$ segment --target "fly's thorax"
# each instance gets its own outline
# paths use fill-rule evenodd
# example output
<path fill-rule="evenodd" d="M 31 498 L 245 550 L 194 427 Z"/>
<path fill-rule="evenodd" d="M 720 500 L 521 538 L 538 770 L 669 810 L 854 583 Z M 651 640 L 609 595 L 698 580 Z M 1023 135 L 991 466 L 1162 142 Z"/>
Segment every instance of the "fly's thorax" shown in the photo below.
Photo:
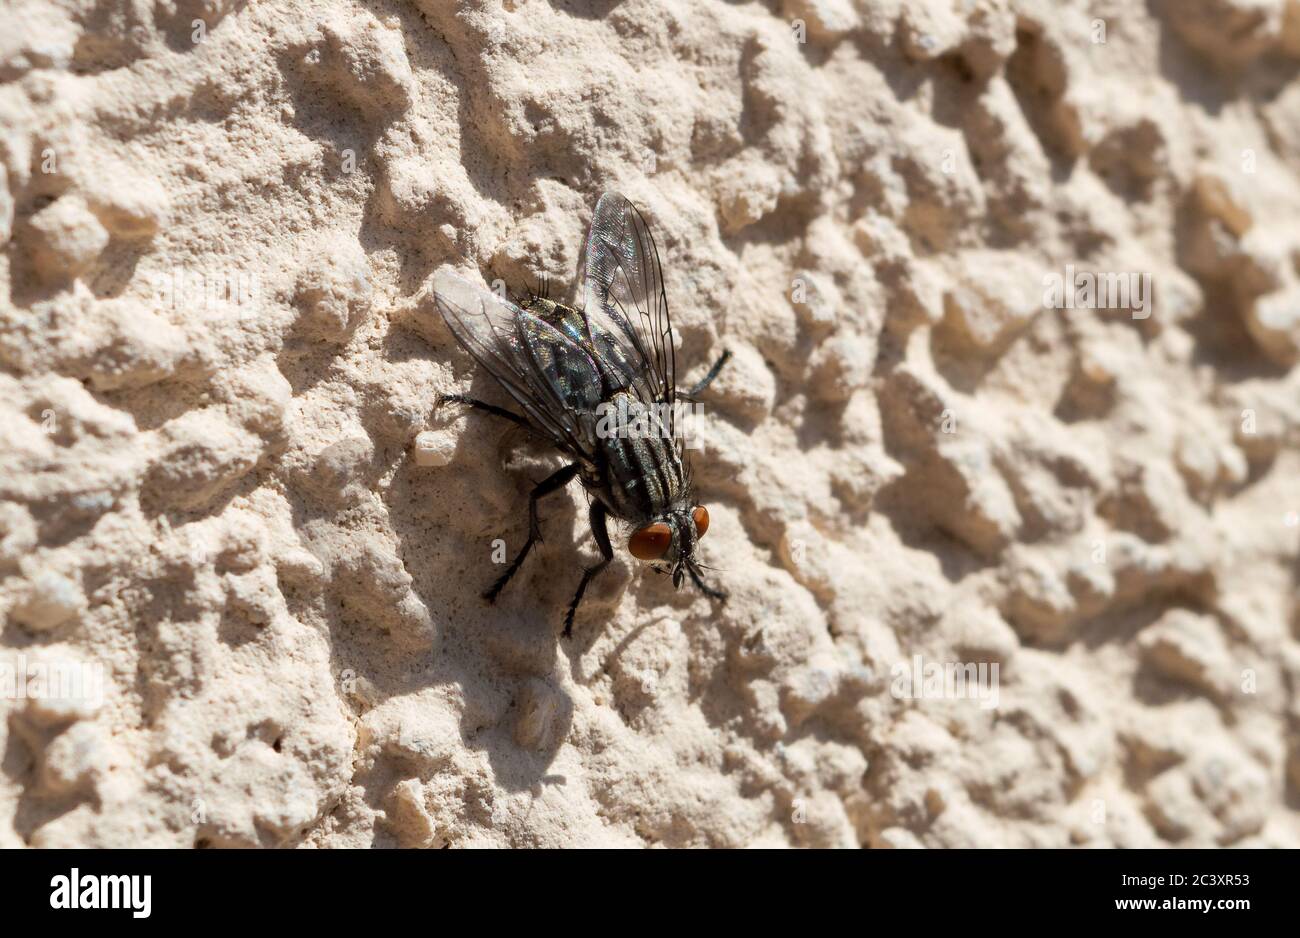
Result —
<path fill-rule="evenodd" d="M 654 438 L 672 443 L 676 443 L 679 405 L 666 401 L 646 401 L 631 390 L 619 389 L 609 394 L 596 408 L 594 432 L 598 438 L 641 439 Z"/>
<path fill-rule="evenodd" d="M 644 434 L 597 433 L 595 442 L 599 455 L 605 484 L 610 496 L 608 506 L 618 517 L 631 521 L 661 518 L 686 501 L 689 495 L 688 477 L 677 442 L 660 434 Z"/>

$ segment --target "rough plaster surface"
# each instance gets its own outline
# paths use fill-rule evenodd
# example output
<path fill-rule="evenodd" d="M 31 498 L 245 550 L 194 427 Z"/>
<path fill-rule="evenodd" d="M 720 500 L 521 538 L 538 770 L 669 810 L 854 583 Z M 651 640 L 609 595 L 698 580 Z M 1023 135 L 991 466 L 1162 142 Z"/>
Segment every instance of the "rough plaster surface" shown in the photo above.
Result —
<path fill-rule="evenodd" d="M 781 2 L 19 0 L 0 13 L 0 665 L 100 666 L 103 697 L 0 699 L 0 845 L 316 846 L 629 845 L 1300 845 L 1300 524 L 1300 3 L 1262 0 L 1059 3 L 1033 0 L 792 0 Z M 594 557 L 578 488 L 543 509 L 546 542 L 494 609 L 482 604 L 495 542 L 521 543 L 528 484 L 556 463 L 486 416 L 433 407 L 438 393 L 469 390 L 500 400 L 437 318 L 427 284 L 444 263 L 520 289 L 542 277 L 569 285 L 594 199 L 612 187 L 642 205 L 657 232 L 689 376 L 727 346 L 736 358 L 712 390 L 695 471 L 714 522 L 702 548 L 733 598 L 723 608 L 637 568 L 623 551 L 563 642 L 558 625 L 582 564 Z M 1156 295 L 1145 319 L 1122 309 L 1044 309 L 1044 277 L 1075 269 L 1150 274 Z M 998 700 L 908 699 L 895 675 L 919 662 L 998 665 Z"/>

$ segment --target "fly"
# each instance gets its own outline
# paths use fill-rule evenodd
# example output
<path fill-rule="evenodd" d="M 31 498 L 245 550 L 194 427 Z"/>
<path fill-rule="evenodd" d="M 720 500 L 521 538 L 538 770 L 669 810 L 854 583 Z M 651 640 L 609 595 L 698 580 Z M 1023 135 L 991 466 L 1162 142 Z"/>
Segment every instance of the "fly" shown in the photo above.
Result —
<path fill-rule="evenodd" d="M 516 304 L 443 268 L 434 276 L 434 301 L 455 338 L 516 402 L 521 414 L 463 395 L 443 395 L 438 403 L 458 402 L 512 422 L 552 442 L 569 462 L 533 488 L 529 498 L 529 537 L 505 571 L 483 596 L 493 603 L 540 539 L 539 501 L 577 478 L 590 496 L 589 523 L 602 559 L 583 572 L 565 618 L 563 636 L 570 636 L 576 611 L 590 583 L 614 558 L 607 523 L 610 516 L 633 529 L 626 545 L 631 555 L 670 575 L 678 589 L 687 575 L 706 596 L 722 601 L 726 594 L 704 582 L 696 555 L 699 539 L 708 531 L 709 512 L 696 501 L 688 457 L 678 426 L 678 400 L 693 400 L 717 375 L 731 354 L 725 351 L 701 381 L 687 393 L 677 391 L 674 339 L 657 248 L 643 215 L 622 195 L 609 191 L 596 205 L 580 264 L 583 280 L 578 292 L 580 307 L 571 307 L 535 294 Z"/>

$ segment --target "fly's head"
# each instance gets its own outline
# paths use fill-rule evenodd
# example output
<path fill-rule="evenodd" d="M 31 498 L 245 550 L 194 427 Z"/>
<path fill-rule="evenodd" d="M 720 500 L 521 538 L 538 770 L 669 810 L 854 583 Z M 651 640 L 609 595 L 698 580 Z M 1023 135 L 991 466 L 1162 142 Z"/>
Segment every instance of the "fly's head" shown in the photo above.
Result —
<path fill-rule="evenodd" d="M 708 531 L 709 515 L 705 506 L 697 505 L 692 507 L 677 508 L 635 530 L 628 541 L 628 550 L 636 558 L 650 563 L 662 572 L 671 573 L 674 586 L 679 588 L 688 573 L 701 592 L 715 599 L 724 598 L 724 594 L 706 585 L 700 575 L 696 552 L 699 539 Z"/>

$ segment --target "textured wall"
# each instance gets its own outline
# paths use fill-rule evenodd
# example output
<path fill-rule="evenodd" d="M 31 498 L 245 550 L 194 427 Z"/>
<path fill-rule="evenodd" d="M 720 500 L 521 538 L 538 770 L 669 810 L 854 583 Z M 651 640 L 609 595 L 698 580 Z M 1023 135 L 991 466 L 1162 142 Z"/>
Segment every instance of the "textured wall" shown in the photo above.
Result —
<path fill-rule="evenodd" d="M 1300 845 L 1300 368 L 1300 1 L 1056 2 L 1045 0 L 802 0 L 759 2 L 15 0 L 0 23 L 0 675 L 51 666 L 103 678 L 102 694 L 0 693 L 0 845 Z M 545 274 L 559 291 L 571 283 L 591 206 L 609 188 L 641 204 L 657 232 L 688 375 L 695 377 L 724 346 L 736 357 L 711 391 L 695 472 L 714 520 L 703 553 L 732 597 L 724 607 L 639 569 L 623 550 L 562 642 L 559 618 L 592 548 L 578 487 L 543 510 L 546 542 L 494 609 L 477 597 L 497 574 L 492 542 L 522 543 L 528 485 L 556 463 L 486 416 L 433 406 L 438 393 L 470 390 L 500 400 L 437 318 L 427 283 L 444 263 L 521 289 Z M 1044 290 L 1069 270 L 1133 275 L 1155 291 L 1121 309 L 1046 309 Z M 945 664 L 987 665 L 983 699 L 899 678 Z"/>

